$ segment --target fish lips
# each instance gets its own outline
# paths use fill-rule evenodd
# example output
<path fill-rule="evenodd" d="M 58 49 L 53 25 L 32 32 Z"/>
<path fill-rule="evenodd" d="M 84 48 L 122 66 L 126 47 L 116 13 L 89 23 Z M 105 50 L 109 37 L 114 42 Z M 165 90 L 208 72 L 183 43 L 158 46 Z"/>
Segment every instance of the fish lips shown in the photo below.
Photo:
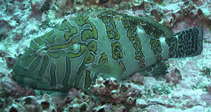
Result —
<path fill-rule="evenodd" d="M 17 83 L 24 86 L 28 86 L 33 88 L 37 88 L 37 83 L 41 82 L 40 81 L 39 78 L 37 79 L 36 80 L 35 75 L 33 75 L 32 71 L 28 70 L 20 65 L 19 62 L 20 64 L 20 60 L 17 60 L 15 64 L 13 66 L 13 71 L 14 77 Z"/>

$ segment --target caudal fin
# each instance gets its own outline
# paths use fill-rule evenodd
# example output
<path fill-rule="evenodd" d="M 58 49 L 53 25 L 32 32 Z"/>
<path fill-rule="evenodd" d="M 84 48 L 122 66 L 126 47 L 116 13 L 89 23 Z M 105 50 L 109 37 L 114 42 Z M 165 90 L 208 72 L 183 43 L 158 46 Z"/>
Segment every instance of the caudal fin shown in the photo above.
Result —
<path fill-rule="evenodd" d="M 166 41 L 169 47 L 169 57 L 172 58 L 182 57 L 193 56 L 201 54 L 201 53 L 203 49 L 203 28 L 202 26 L 198 26 L 198 27 L 191 28 L 177 33 L 172 36 L 171 38 L 167 38 Z"/>

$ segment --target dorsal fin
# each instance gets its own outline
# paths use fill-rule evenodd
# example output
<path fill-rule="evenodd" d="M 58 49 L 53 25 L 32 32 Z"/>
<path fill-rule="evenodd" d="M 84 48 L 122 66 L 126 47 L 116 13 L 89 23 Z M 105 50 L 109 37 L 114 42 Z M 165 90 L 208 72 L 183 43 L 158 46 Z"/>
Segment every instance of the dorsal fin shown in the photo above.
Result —
<path fill-rule="evenodd" d="M 162 30 L 166 33 L 167 37 L 165 38 L 169 38 L 172 37 L 173 34 L 171 30 L 170 30 L 166 27 L 160 24 L 151 18 L 147 17 L 141 17 L 142 20 L 146 21 L 150 24 L 152 24 L 152 25 L 157 27 L 158 28 Z"/>

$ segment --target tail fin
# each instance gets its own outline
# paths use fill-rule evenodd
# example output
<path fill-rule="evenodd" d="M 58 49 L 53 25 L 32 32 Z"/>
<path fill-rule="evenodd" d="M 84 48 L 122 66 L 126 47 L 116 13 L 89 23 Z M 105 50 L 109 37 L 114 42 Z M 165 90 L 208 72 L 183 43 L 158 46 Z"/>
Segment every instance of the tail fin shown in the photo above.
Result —
<path fill-rule="evenodd" d="M 167 38 L 166 41 L 169 47 L 169 57 L 172 58 L 183 57 L 199 55 L 202 52 L 203 48 L 203 28 L 202 26 L 198 26 L 198 27 L 191 28 L 177 33 L 172 36 L 171 38 Z"/>

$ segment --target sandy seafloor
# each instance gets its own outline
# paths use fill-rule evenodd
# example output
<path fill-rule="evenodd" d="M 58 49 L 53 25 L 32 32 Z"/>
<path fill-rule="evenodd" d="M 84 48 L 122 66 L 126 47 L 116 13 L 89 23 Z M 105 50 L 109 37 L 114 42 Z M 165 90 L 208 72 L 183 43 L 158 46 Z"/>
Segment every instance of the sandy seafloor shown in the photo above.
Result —
<path fill-rule="evenodd" d="M 3 112 L 44 112 L 59 112 L 63 111 L 66 112 L 70 111 L 75 112 L 85 111 L 106 112 L 138 112 L 142 111 L 149 112 L 178 112 L 182 111 L 187 112 L 211 112 L 211 31 L 211 4 L 210 0 L 193 0 L 191 1 L 169 0 L 105 0 L 34 0 L 0 0 L 0 82 L 0 111 Z M 169 59 L 167 63 L 169 64 L 168 73 L 162 77 L 153 77 L 141 76 L 137 74 L 131 77 L 131 79 L 121 85 L 113 79 L 97 79 L 94 89 L 99 95 L 100 102 L 95 101 L 81 90 L 71 88 L 68 94 L 62 94 L 58 92 L 53 92 L 38 90 L 34 90 L 31 88 L 25 88 L 18 85 L 14 80 L 12 70 L 12 66 L 19 55 L 23 54 L 32 39 L 42 35 L 51 30 L 51 28 L 62 21 L 62 20 L 71 18 L 75 16 L 76 12 L 84 12 L 90 8 L 107 8 L 114 9 L 121 12 L 136 16 L 148 16 L 172 30 L 174 33 L 188 28 L 203 25 L 204 35 L 203 51 L 200 55 L 192 57 Z M 109 95 L 104 95 L 100 90 L 105 91 Z M 43 6 L 44 3 L 49 5 Z"/>

